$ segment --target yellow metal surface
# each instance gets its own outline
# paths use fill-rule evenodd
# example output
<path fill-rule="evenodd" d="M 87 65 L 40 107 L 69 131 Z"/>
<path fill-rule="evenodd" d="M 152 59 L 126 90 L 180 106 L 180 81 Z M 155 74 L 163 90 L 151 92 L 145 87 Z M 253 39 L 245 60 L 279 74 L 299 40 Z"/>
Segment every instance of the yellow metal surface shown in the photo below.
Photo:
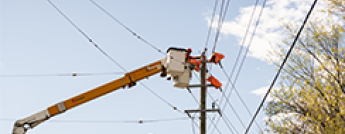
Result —
<path fill-rule="evenodd" d="M 68 110 L 76 106 L 80 105 L 96 98 L 104 95 L 110 92 L 114 91 L 123 87 L 126 86 L 132 82 L 136 82 L 160 72 L 162 70 L 161 65 L 161 60 L 158 61 L 153 63 L 135 70 L 128 73 L 124 76 L 120 78 L 108 83 L 93 89 L 81 94 L 71 98 L 64 101 L 63 102 L 65 106 L 65 110 Z M 57 104 L 54 105 L 48 108 L 48 110 L 51 116 L 61 113 L 61 112 L 58 107 Z"/>

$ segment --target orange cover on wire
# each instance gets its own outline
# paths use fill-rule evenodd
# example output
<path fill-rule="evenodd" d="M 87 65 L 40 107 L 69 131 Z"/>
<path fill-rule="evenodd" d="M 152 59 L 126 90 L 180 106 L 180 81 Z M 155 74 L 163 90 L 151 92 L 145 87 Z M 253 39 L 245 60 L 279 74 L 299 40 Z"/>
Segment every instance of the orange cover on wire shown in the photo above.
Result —
<path fill-rule="evenodd" d="M 211 76 L 208 78 L 207 77 L 207 81 L 208 81 L 213 85 L 214 85 L 216 89 L 220 88 L 222 85 L 223 84 L 219 82 L 215 77 Z"/>

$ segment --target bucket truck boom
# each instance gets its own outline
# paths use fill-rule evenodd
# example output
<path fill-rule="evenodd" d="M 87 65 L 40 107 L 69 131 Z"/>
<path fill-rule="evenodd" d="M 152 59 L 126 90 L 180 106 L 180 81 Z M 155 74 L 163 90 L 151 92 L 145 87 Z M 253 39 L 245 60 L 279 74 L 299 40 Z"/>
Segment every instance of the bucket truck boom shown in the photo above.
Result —
<path fill-rule="evenodd" d="M 187 50 L 185 49 L 173 48 L 169 48 L 166 58 L 160 60 L 138 69 L 127 73 L 126 72 L 125 76 L 93 89 L 53 105 L 44 110 L 41 111 L 30 116 L 16 121 L 14 125 L 12 134 L 25 134 L 28 130 L 33 128 L 52 117 L 67 111 L 75 107 L 97 98 L 106 94 L 122 88 L 135 86 L 137 82 L 143 79 L 158 73 L 162 72 L 161 76 L 168 76 L 174 78 L 174 87 L 184 88 L 188 86 L 190 80 L 192 67 L 190 62 L 186 60 Z"/>

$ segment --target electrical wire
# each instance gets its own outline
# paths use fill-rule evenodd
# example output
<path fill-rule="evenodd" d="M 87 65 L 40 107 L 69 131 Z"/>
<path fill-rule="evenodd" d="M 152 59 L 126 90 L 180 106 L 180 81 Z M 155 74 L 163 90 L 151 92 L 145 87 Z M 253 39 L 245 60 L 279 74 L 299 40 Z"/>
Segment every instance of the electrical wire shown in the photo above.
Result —
<path fill-rule="evenodd" d="M 245 126 L 242 119 L 240 117 L 233 106 L 232 107 L 231 103 L 228 103 L 230 107 L 239 121 L 245 130 Z M 223 96 L 225 96 L 224 92 L 222 92 Z M 225 108 L 226 107 L 222 108 L 225 109 Z"/>
<path fill-rule="evenodd" d="M 114 63 L 118 66 L 124 71 L 127 73 L 128 71 L 122 66 L 114 59 L 109 55 L 94 42 L 93 42 L 90 37 L 85 34 L 85 32 L 84 32 L 74 23 L 57 7 L 54 3 L 49 0 L 47 0 L 54 8 L 55 9 L 67 20 L 82 34 L 90 41 L 88 42 L 90 42 L 103 54 Z M 145 84 L 141 83 L 142 85 L 157 97 L 164 102 L 170 106 L 175 110 L 181 113 L 184 113 L 181 110 L 177 109 L 178 108 L 174 106 L 170 103 L 161 97 L 147 86 Z"/>
<path fill-rule="evenodd" d="M 230 121 L 227 117 L 226 116 L 226 115 L 221 112 L 224 117 L 225 115 L 225 118 L 227 118 L 227 121 L 223 119 L 226 124 L 226 125 L 232 134 L 234 133 L 232 129 L 235 129 L 236 132 L 238 133 L 238 132 L 231 122 Z M 208 128 L 213 125 L 215 128 L 214 130 L 217 129 L 218 133 L 222 133 L 221 132 L 218 128 L 217 126 L 212 119 L 208 116 L 208 119 L 213 123 L 209 125 Z M 199 106 L 199 110 L 200 108 L 200 104 L 195 96 L 192 92 L 190 92 L 192 97 Z M 215 101 L 211 94 L 207 91 L 207 95 L 214 101 Z M 195 72 L 194 73 L 194 74 L 197 78 L 198 79 L 200 80 L 197 76 Z M 230 127 L 229 125 L 230 123 Z M 194 115 L 195 117 L 195 114 Z"/>
<path fill-rule="evenodd" d="M 8 78 L 7 77 L 11 78 L 24 77 L 46 77 L 65 76 L 70 77 L 70 76 L 74 77 L 83 76 L 96 76 L 113 75 L 120 75 L 125 73 L 123 72 L 102 72 L 100 73 L 60 73 L 44 74 L 0 74 L 0 77 L 4 77 Z"/>
<path fill-rule="evenodd" d="M 211 20 L 207 35 L 205 43 L 205 48 L 209 47 L 208 46 L 209 39 L 211 34 L 213 22 L 215 17 L 215 12 L 217 8 L 218 2 L 220 0 L 215 0 L 215 3 L 213 9 Z"/>
<path fill-rule="evenodd" d="M 230 121 L 226 115 L 227 114 L 223 114 L 223 112 L 221 110 L 222 115 L 223 115 L 222 118 L 226 125 L 232 134 L 233 133 L 234 133 L 232 129 L 234 129 L 235 130 L 237 134 L 239 134 L 239 132 L 237 130 Z M 212 125 L 211 123 L 208 127 L 208 130 L 213 124 L 213 126 L 217 126 L 217 125 L 219 121 L 219 119 L 217 123 L 214 123 L 213 118 L 214 120 L 215 115 L 211 120 L 209 116 L 208 119 L 212 121 Z M 193 93 L 191 91 L 191 94 L 193 98 L 198 105 L 200 105 L 200 104 Z M 211 98 L 214 103 L 215 101 L 215 100 L 209 92 L 207 90 L 207 95 Z M 193 72 L 194 76 L 200 81 L 200 79 L 195 72 Z M 212 132 L 213 133 L 215 129 L 217 129 L 216 127 Z M 224 119 L 223 116 L 225 117 Z M 216 130 L 218 131 L 220 130 Z"/>
<path fill-rule="evenodd" d="M 112 58 L 102 49 L 94 42 L 93 42 L 91 38 L 90 38 L 76 25 L 65 15 L 49 0 L 47 1 L 64 17 L 85 37 L 102 53 L 107 57 L 113 62 L 116 64 L 125 71 L 127 72 L 127 70 L 118 63 Z M 101 7 L 96 3 L 94 1 L 90 0 L 93 3 L 103 11 L 112 17 L 112 18 L 123 26 L 135 36 L 140 39 L 144 42 L 157 50 L 159 51 L 157 52 L 162 52 L 161 50 L 150 44 L 150 43 L 143 39 L 127 27 L 117 20 L 117 19 L 107 12 Z M 161 97 L 159 96 L 146 86 L 147 85 L 142 84 L 143 86 L 153 93 L 162 100 L 169 105 L 175 109 L 173 110 L 177 110 L 181 112 L 180 110 L 179 110 L 168 102 Z M 215 46 L 214 44 L 214 48 L 215 50 Z M 218 28 L 221 29 L 221 28 L 222 27 Z M 221 12 L 222 14 L 222 11 Z"/>
<path fill-rule="evenodd" d="M 226 4 L 225 9 L 223 8 L 224 6 L 224 0 L 222 0 L 221 8 L 218 19 L 218 25 L 216 33 L 216 37 L 215 38 L 213 47 L 212 52 L 215 52 L 216 46 L 218 42 L 218 37 L 219 39 L 220 32 L 222 28 L 223 23 L 225 19 L 226 14 L 231 0 L 228 0 Z M 212 66 L 212 64 L 209 68 L 209 74 L 211 74 Z M 223 9 L 225 10 L 223 15 Z M 206 46 L 205 49 L 207 49 Z M 212 25 L 211 26 L 212 28 Z"/>
<path fill-rule="evenodd" d="M 47 0 L 52 7 L 57 11 L 59 12 L 59 14 L 63 16 L 70 24 L 74 26 L 74 28 L 78 30 L 87 40 L 91 43 L 104 55 L 119 67 L 126 72 L 128 71 L 115 60 L 102 49 L 84 32 L 70 19 L 50 0 Z"/>
<path fill-rule="evenodd" d="M 283 61 L 281 64 L 281 65 L 269 88 L 266 93 L 261 102 L 248 126 L 245 132 L 245 134 L 247 134 L 248 133 L 250 128 L 251 128 L 252 124 L 260 111 L 264 103 L 273 87 L 280 74 L 280 73 L 284 66 L 287 61 L 288 58 L 297 42 L 300 35 L 303 30 L 305 25 L 307 22 L 310 15 L 314 8 L 317 3 L 318 0 L 314 0 L 313 4 L 312 4 L 310 9 L 307 14 L 295 38 Z"/>
<path fill-rule="evenodd" d="M 230 119 L 226 116 L 227 115 L 222 112 L 221 113 L 222 113 L 222 117 L 221 117 L 225 123 L 226 125 L 229 129 L 231 133 L 235 133 L 229 128 L 232 128 L 235 132 L 236 130 L 236 134 L 239 134 L 238 130 L 237 130 L 235 126 L 234 128 L 234 126 L 230 121 Z M 216 125 L 215 123 L 214 125 Z"/>
<path fill-rule="evenodd" d="M 162 97 L 160 96 L 147 86 L 143 83 L 141 82 L 139 83 L 143 86 L 149 91 L 162 101 L 171 107 L 175 110 L 179 112 L 180 113 L 184 114 L 184 112 L 181 112 L 183 111 L 179 109 L 172 104 L 170 103 Z"/>
<path fill-rule="evenodd" d="M 162 54 L 165 55 L 167 54 L 165 53 L 160 49 L 140 36 L 135 32 L 127 26 L 120 21 L 101 6 L 94 1 L 93 0 L 89 0 L 89 1 L 102 11 L 112 19 L 119 24 L 129 32 L 137 38 L 143 42 L 147 45 L 156 50 L 158 50 L 156 51 Z M 172 59 L 177 61 L 180 62 L 182 63 L 180 64 L 184 64 L 184 61 L 179 61 L 176 59 Z"/>
<path fill-rule="evenodd" d="M 221 104 L 223 100 L 223 98 L 226 98 L 226 104 L 227 102 L 230 106 L 231 105 L 229 99 L 231 95 L 232 91 L 232 89 L 235 90 L 236 93 L 239 98 L 240 98 L 242 105 L 244 105 L 246 109 L 250 116 L 251 116 L 251 113 L 248 107 L 244 101 L 243 100 L 241 96 L 236 89 L 235 86 L 236 83 L 240 72 L 242 68 L 245 58 L 250 47 L 251 41 L 250 42 L 248 46 L 247 51 L 245 54 L 240 67 L 235 78 L 234 82 L 231 82 L 231 79 L 236 68 L 238 61 L 243 49 L 246 38 L 249 32 L 250 27 L 253 20 L 253 19 L 259 0 L 256 0 L 254 8 L 253 8 L 251 16 L 248 24 L 246 30 L 244 37 L 242 41 L 240 49 L 238 54 L 234 65 L 231 72 L 230 76 L 228 76 L 224 68 L 222 68 L 223 72 L 226 76 L 228 78 L 228 82 L 226 84 L 224 93 L 225 92 L 226 92 L 228 88 L 229 83 L 231 83 L 232 87 L 229 92 L 228 96 L 225 95 L 221 97 L 220 104 Z M 251 37 L 252 37 L 251 40 L 252 40 L 259 22 L 265 6 L 266 1 L 264 1 L 261 11 L 260 11 L 258 19 Z M 262 131 L 261 127 L 259 126 L 257 122 L 255 122 L 257 127 Z M 227 107 L 225 103 L 223 108 Z M 218 121 L 216 122 L 219 122 L 219 118 Z"/>
<path fill-rule="evenodd" d="M 252 43 L 253 38 L 256 32 L 256 30 L 259 24 L 261 17 L 263 13 L 263 9 L 265 8 L 267 0 L 265 0 L 263 3 L 262 7 L 260 11 L 259 16 L 254 27 L 253 32 L 250 38 L 248 45 L 241 62 L 239 68 L 235 77 L 235 79 L 232 84 L 232 88 L 231 88 L 229 93 L 227 97 L 225 95 L 226 101 L 227 102 L 229 102 L 229 99 L 227 98 L 230 98 L 232 91 L 232 89 L 235 90 L 236 95 L 237 95 L 242 103 L 245 107 L 248 113 L 251 115 L 251 113 L 248 107 L 241 96 L 238 92 L 235 87 L 235 85 L 238 79 L 240 73 L 242 69 L 247 56 Z M 238 62 L 238 58 L 240 55 L 242 51 L 244 44 L 244 43 L 246 39 L 244 39 L 242 43 L 240 52 L 238 54 L 235 64 L 239 63 Z M 230 78 L 228 75 L 229 83 L 233 73 L 236 66 L 236 65 L 235 65 L 231 73 Z M 256 126 L 262 131 L 262 130 L 258 123 L 255 121 Z M 225 72 L 225 76 L 227 74 L 225 70 L 223 68 L 223 72 Z M 254 10 L 255 12 L 256 7 L 255 5 L 253 12 Z M 258 1 L 256 1 L 256 6 L 258 3 Z M 250 27 L 251 26 L 246 27 L 249 29 Z M 254 11 L 252 15 L 253 17 L 254 13 Z M 252 19 L 251 17 L 250 22 Z M 248 31 L 245 32 L 248 33 Z M 251 22 L 248 24 L 249 25 Z M 245 36 L 247 35 L 246 33 Z"/>
<path fill-rule="evenodd" d="M 218 127 L 217 127 L 212 119 L 208 116 L 207 115 L 207 119 L 209 119 L 215 128 L 216 130 L 217 128 L 218 133 L 222 133 L 221 132 Z M 199 108 L 200 110 L 200 104 L 194 94 L 192 92 L 190 93 L 193 98 L 195 101 L 199 106 L 198 110 Z M 193 116 L 194 116 L 197 114 L 195 113 Z M 230 127 L 231 133 L 232 131 Z"/>
<path fill-rule="evenodd" d="M 216 46 L 218 41 L 219 35 L 223 25 L 223 23 L 225 19 L 228 8 L 231 0 L 228 0 L 224 9 L 225 10 L 223 15 L 223 3 L 222 1 L 222 6 L 221 6 L 222 8 L 220 12 L 218 24 L 217 31 L 213 47 L 212 52 L 215 52 Z"/>
<path fill-rule="evenodd" d="M 230 91 L 227 97 L 224 93 L 223 91 L 222 93 L 222 97 L 226 98 L 225 103 L 222 109 L 225 109 L 227 103 L 229 105 L 232 110 L 235 114 L 237 118 L 240 122 L 243 127 L 245 128 L 243 121 L 241 119 L 234 108 L 233 107 L 230 102 L 230 99 L 232 91 L 234 90 L 237 96 L 238 96 L 243 106 L 245 106 L 247 113 L 248 111 L 249 116 L 253 115 L 252 114 L 249 109 L 247 105 L 239 93 L 234 85 L 236 84 L 232 83 L 233 87 L 232 88 L 233 90 L 230 90 Z M 256 126 L 260 129 L 260 133 L 262 130 L 258 123 L 255 121 Z M 226 77 L 229 78 L 229 77 L 223 68 L 222 69 L 225 73 Z M 228 83 L 225 87 L 225 89 L 228 89 Z M 218 118 L 217 122 L 218 124 L 219 120 Z M 223 100 L 221 100 L 220 105 L 222 101 Z"/>
<path fill-rule="evenodd" d="M 196 134 L 194 126 L 196 123 L 193 118 L 192 120 L 191 118 L 191 125 L 193 134 Z"/>
<path fill-rule="evenodd" d="M 94 1 L 92 0 L 88 0 L 97 7 L 111 18 L 120 25 L 133 35 L 137 38 L 142 41 L 146 44 L 152 48 L 156 50 L 160 53 L 164 54 L 165 56 L 165 53 L 160 49 L 149 42 L 140 36 L 135 32 L 127 26 L 125 25 L 120 21 L 101 6 Z"/>
<path fill-rule="evenodd" d="M 107 123 L 105 124 L 112 123 L 122 123 L 137 124 L 152 123 L 169 122 L 175 121 L 188 120 L 190 119 L 190 117 L 176 117 L 174 118 L 153 119 L 137 120 L 53 120 L 55 119 L 49 120 L 49 123 L 86 123 L 91 124 L 98 123 L 96 124 L 103 123 Z M 16 120 L 17 119 L 5 118 L 0 118 L 0 121 L 11 121 L 11 122 Z M 193 117 L 191 118 L 193 119 L 195 118 Z"/>
<path fill-rule="evenodd" d="M 217 22 L 218 25 L 216 33 L 216 35 L 215 39 L 214 44 L 218 41 L 218 35 L 220 34 L 218 34 L 220 30 L 220 28 L 222 24 L 221 23 L 222 17 L 224 6 L 224 0 L 222 0 L 219 13 L 218 18 L 218 24 Z M 211 26 L 212 28 L 212 25 Z M 206 47 L 205 48 L 206 50 Z"/>
<path fill-rule="evenodd" d="M 249 30 L 251 26 L 254 16 L 259 0 L 256 0 L 255 4 L 252 11 L 248 24 L 246 28 L 246 30 L 243 38 L 242 41 L 239 52 L 238 53 L 233 67 L 230 75 L 230 79 L 232 78 L 233 74 L 234 73 L 237 66 L 238 61 L 240 56 L 242 53 L 242 49 L 243 49 L 245 44 L 244 44 L 246 41 L 247 36 L 249 32 Z M 259 18 L 257 22 L 260 21 L 260 15 Z M 266 6 L 264 5 L 263 5 L 262 9 Z M 248 47 L 247 49 L 249 49 Z"/>

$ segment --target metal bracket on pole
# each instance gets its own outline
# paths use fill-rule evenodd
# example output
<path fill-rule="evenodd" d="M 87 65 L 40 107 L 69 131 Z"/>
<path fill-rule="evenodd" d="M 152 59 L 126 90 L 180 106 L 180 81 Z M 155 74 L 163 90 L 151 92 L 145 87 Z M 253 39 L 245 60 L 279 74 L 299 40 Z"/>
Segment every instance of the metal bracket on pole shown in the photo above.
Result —
<path fill-rule="evenodd" d="M 185 110 L 184 112 L 191 118 L 193 117 L 189 114 L 192 113 L 207 112 L 218 112 L 221 117 L 222 117 L 222 113 L 221 113 L 220 109 L 207 109 L 203 110 Z"/>
<path fill-rule="evenodd" d="M 189 85 L 186 87 L 189 93 L 191 93 L 191 92 L 190 88 L 203 87 L 214 87 L 214 85 L 210 84 L 204 85 L 198 84 L 194 84 L 196 85 Z"/>
<path fill-rule="evenodd" d="M 191 93 L 191 92 L 190 88 L 201 87 L 206 87 L 204 86 L 209 87 L 214 87 L 214 85 L 210 84 L 204 85 L 198 84 L 194 84 L 196 85 L 190 85 L 186 87 L 189 93 Z M 219 89 L 222 93 L 222 89 L 220 88 Z"/>
<path fill-rule="evenodd" d="M 210 87 L 214 87 L 214 85 L 210 84 L 204 85 L 198 84 L 194 84 L 196 85 L 190 85 L 186 87 L 188 88 L 201 87 L 206 87 L 204 86 Z"/>

